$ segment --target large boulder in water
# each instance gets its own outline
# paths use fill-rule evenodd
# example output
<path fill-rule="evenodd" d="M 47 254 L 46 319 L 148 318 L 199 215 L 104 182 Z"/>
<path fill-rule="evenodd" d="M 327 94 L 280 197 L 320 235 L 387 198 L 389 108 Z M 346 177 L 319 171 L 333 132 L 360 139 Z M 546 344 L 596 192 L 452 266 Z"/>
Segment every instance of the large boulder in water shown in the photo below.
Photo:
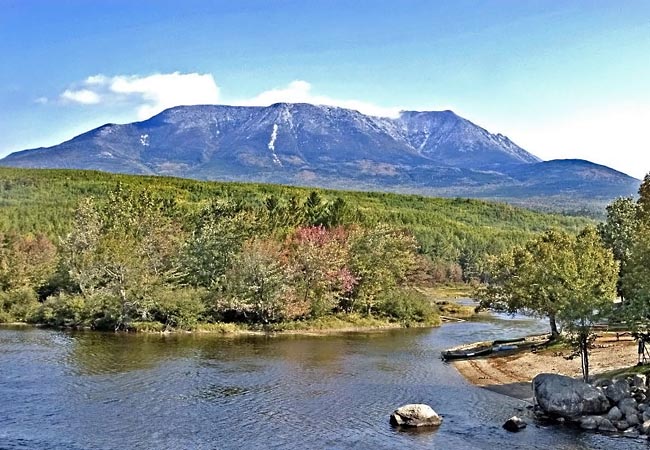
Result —
<path fill-rule="evenodd" d="M 410 404 L 398 408 L 390 417 L 390 423 L 394 426 L 416 427 L 433 426 L 439 426 L 442 422 L 442 418 L 429 406 L 425 404 Z"/>
<path fill-rule="evenodd" d="M 603 391 L 579 380 L 566 376 L 554 374 L 539 374 L 532 381 L 534 396 L 538 405 L 543 412 L 549 415 L 560 416 L 572 419 L 587 415 L 596 415 L 605 413 L 609 410 L 610 404 Z"/>

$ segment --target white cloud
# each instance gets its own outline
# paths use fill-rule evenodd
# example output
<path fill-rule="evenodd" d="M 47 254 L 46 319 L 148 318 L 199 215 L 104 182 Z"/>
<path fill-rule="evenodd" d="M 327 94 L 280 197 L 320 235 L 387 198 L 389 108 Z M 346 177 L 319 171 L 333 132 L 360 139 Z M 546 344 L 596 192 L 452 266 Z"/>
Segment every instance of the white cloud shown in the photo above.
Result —
<path fill-rule="evenodd" d="M 91 90 L 87 89 L 81 89 L 75 90 L 67 89 L 61 94 L 61 98 L 65 100 L 86 105 L 97 104 L 101 101 L 100 95 Z"/>
<path fill-rule="evenodd" d="M 101 85 L 106 83 L 107 79 L 107 77 L 101 74 L 97 74 L 97 75 L 90 76 L 86 78 L 85 83 L 87 85 Z"/>
<path fill-rule="evenodd" d="M 138 109 L 138 115 L 141 119 L 149 117 L 167 108 L 182 105 L 213 104 L 219 101 L 219 88 L 211 74 L 201 74 L 195 73 L 183 74 L 177 72 L 169 74 L 157 74 L 145 77 L 133 76 L 117 76 L 105 81 L 109 83 L 109 90 L 117 95 L 134 96 L 144 102 Z"/>
<path fill-rule="evenodd" d="M 167 74 L 155 74 L 147 76 L 129 75 L 121 75 L 110 77 L 100 74 L 87 77 L 79 89 L 68 89 L 61 94 L 61 98 L 68 101 L 89 105 L 93 104 L 126 102 L 136 107 L 138 119 L 146 119 L 170 107 L 182 105 L 210 104 L 217 103 L 219 99 L 219 88 L 211 74 L 187 73 L 174 72 Z"/>
<path fill-rule="evenodd" d="M 146 76 L 126 75 L 109 76 L 98 74 L 90 76 L 74 88 L 69 88 L 60 95 L 66 101 L 89 105 L 103 103 L 107 104 L 126 103 L 135 107 L 138 119 L 146 119 L 168 108 L 181 105 L 216 104 L 220 102 L 220 90 L 211 74 L 173 72 L 166 74 L 155 74 Z M 233 101 L 232 104 L 246 106 L 267 106 L 277 102 L 300 103 L 334 106 L 357 110 L 368 115 L 388 117 L 397 117 L 402 108 L 392 107 L 383 107 L 366 101 L 338 99 L 313 93 L 311 84 L 302 80 L 291 81 L 286 87 L 270 89 L 250 98 Z"/>
<path fill-rule="evenodd" d="M 650 134 L 647 130 L 650 119 L 650 105 L 629 103 L 616 105 L 604 105 L 600 108 L 576 111 L 539 123 L 521 124 L 505 133 L 524 148 L 544 159 L 569 158 L 579 158 L 606 165 L 641 179 L 650 169 Z"/>
<path fill-rule="evenodd" d="M 43 105 L 47 104 L 49 101 L 49 99 L 48 98 L 43 96 L 44 97 L 39 97 L 34 100 L 35 103 Z"/>
<path fill-rule="evenodd" d="M 312 85 L 306 81 L 300 80 L 291 81 L 288 86 L 281 88 L 277 88 L 265 91 L 249 99 L 237 100 L 234 104 L 245 106 L 267 106 L 272 104 L 281 102 L 294 103 L 307 103 L 319 105 L 335 106 L 357 110 L 361 113 L 374 116 L 391 117 L 397 117 L 402 108 L 392 107 L 383 107 L 372 103 L 356 100 L 349 100 L 337 99 L 323 95 L 319 95 L 312 93 Z"/>

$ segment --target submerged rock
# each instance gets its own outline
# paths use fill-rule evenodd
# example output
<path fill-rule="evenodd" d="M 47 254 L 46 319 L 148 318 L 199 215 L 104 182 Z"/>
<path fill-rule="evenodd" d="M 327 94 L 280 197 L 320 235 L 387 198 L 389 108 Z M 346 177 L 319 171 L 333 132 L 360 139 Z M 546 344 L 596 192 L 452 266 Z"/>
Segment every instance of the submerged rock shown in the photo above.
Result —
<path fill-rule="evenodd" d="M 390 422 L 393 426 L 416 427 L 434 426 L 436 427 L 441 425 L 442 419 L 431 407 L 425 404 L 410 404 L 398 408 L 390 417 Z"/>
<path fill-rule="evenodd" d="M 527 424 L 527 423 L 520 418 L 516 416 L 514 416 L 509 419 L 503 424 L 503 428 L 511 432 L 516 432 L 520 431 L 525 428 L 526 428 Z"/>
<path fill-rule="evenodd" d="M 579 417 L 606 413 L 610 409 L 610 404 L 603 391 L 579 380 L 566 376 L 554 374 L 539 374 L 533 380 L 533 390 L 535 399 L 541 410 L 546 414 L 562 416 L 575 419 Z M 596 429 L 597 425 L 590 429 Z"/>

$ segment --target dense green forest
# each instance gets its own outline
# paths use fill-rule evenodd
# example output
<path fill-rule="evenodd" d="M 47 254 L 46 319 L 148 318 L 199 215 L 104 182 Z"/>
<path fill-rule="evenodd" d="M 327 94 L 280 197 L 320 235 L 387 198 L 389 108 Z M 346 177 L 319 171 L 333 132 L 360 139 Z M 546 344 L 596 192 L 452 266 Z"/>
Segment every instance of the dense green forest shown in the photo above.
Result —
<path fill-rule="evenodd" d="M 0 321 L 33 321 L 52 325 L 118 329 L 196 328 L 197 323 L 244 322 L 269 326 L 275 323 L 307 319 L 315 320 L 334 314 L 355 314 L 366 317 L 379 316 L 402 322 L 435 322 L 435 309 L 414 287 L 450 281 L 468 281 L 482 278 L 487 257 L 522 243 L 544 230 L 555 228 L 574 233 L 590 223 L 589 219 L 537 213 L 507 205 L 462 199 L 440 199 L 405 195 L 319 190 L 259 184 L 204 182 L 172 178 L 119 175 L 88 171 L 15 169 L 0 168 Z"/>

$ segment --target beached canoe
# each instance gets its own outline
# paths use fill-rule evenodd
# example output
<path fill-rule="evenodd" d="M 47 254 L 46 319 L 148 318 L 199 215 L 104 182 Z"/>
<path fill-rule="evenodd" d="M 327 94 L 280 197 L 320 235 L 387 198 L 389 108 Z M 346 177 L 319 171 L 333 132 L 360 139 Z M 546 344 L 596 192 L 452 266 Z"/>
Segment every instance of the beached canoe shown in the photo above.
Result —
<path fill-rule="evenodd" d="M 446 350 L 441 352 L 442 359 L 446 361 L 451 360 L 468 359 L 487 356 L 493 353 L 497 353 L 516 352 L 526 350 L 531 350 L 548 344 L 550 335 L 538 335 L 521 338 L 500 339 L 492 341 L 474 343 L 461 346 Z"/>
<path fill-rule="evenodd" d="M 493 351 L 493 347 L 491 346 L 475 347 L 467 349 L 454 349 L 448 350 L 441 352 L 442 360 L 449 360 L 466 359 L 490 355 Z"/>
<path fill-rule="evenodd" d="M 516 343 L 520 343 L 526 341 L 527 338 L 523 337 L 519 337 L 521 338 L 500 339 L 492 341 L 492 345 L 511 344 Z"/>

